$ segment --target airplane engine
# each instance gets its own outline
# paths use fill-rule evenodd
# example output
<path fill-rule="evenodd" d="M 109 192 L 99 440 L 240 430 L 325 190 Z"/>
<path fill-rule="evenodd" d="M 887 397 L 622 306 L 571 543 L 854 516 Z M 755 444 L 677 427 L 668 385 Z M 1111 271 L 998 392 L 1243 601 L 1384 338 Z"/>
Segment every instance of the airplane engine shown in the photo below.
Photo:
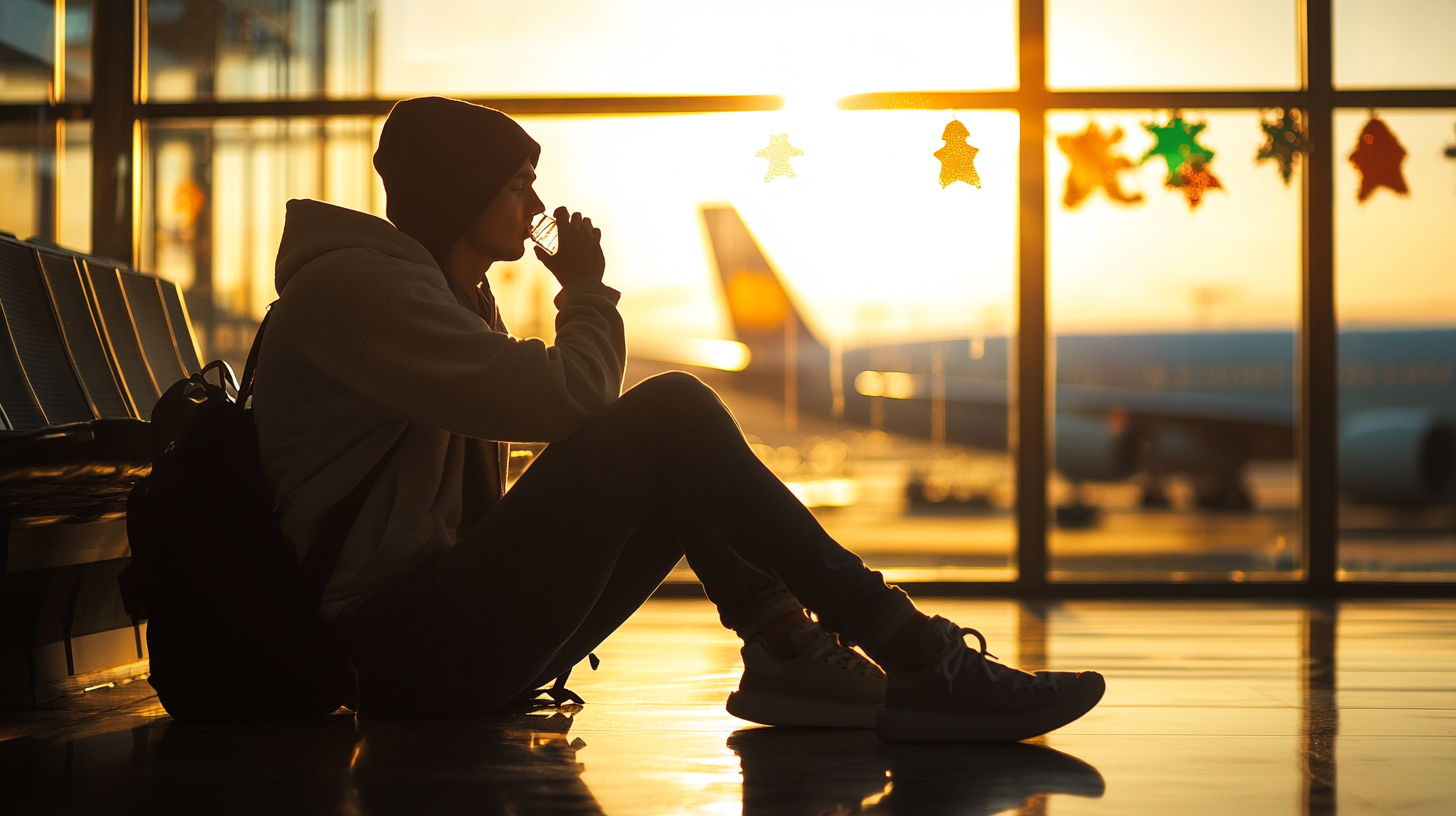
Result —
<path fill-rule="evenodd" d="M 1342 491 L 1355 501 L 1379 504 L 1430 504 L 1450 499 L 1456 484 L 1456 421 L 1427 408 L 1392 408 L 1362 411 L 1346 418 L 1341 422 L 1339 445 L 1339 474 Z"/>
<path fill-rule="evenodd" d="M 1136 465 L 1136 439 L 1125 427 L 1126 423 L 1117 421 L 1111 415 L 1058 412 L 1055 425 L 1055 468 L 1072 482 L 1091 481 L 1118 481 L 1128 478 L 1134 473 Z"/>

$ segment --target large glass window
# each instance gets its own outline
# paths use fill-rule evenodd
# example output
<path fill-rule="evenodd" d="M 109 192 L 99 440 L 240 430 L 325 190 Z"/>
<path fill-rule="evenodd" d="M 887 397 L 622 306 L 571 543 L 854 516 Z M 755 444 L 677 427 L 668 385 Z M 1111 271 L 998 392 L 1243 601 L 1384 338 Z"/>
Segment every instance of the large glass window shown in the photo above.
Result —
<path fill-rule="evenodd" d="M 288 199 L 312 198 L 383 215 L 383 197 L 370 163 L 377 124 L 368 117 L 153 122 L 148 129 L 143 206 L 142 268 L 177 282 L 184 292 L 205 357 L 227 359 L 240 371 L 258 322 L 274 297 L 273 271 Z"/>
<path fill-rule="evenodd" d="M 9 232 L 21 238 L 34 238 L 85 251 L 91 248 L 91 126 L 89 121 L 62 121 L 46 123 L 0 123 L 0 192 L 0 231 Z"/>
<path fill-rule="evenodd" d="M 91 77 L 90 52 L 92 7 L 86 0 L 58 3 L 53 0 L 0 0 L 0 103 L 81 102 L 89 100 Z"/>
<path fill-rule="evenodd" d="M 1299 564 L 1297 471 L 1294 466 L 1295 327 L 1298 319 L 1300 254 L 1300 184 L 1297 165 L 1287 184 L 1274 162 L 1255 163 L 1263 135 L 1260 111 L 1129 111 L 1054 111 L 1048 118 L 1049 301 L 1054 350 L 1054 468 L 1049 489 L 1054 508 L 1049 544 L 1053 575 L 1071 579 L 1123 577 L 1239 580 L 1287 576 Z M 1152 152 L 1169 144 L 1174 162 Z M 1169 186 L 1170 166 L 1182 186 Z"/>
<path fill-rule="evenodd" d="M 974 0 L 953 4 L 916 0 L 889 5 L 877 2 L 750 2 L 725 5 L 644 0 L 605 3 L 573 0 L 542 7 L 492 0 L 293 0 L 287 1 L 155 0 L 149 3 L 149 99 L 160 102 L 217 99 L 403 97 L 434 93 L 468 97 L 654 94 L 663 95 L 774 93 L 822 102 L 853 92 L 905 89 L 1013 88 L 1016 83 L 1015 3 L 1011 0 Z M 925 48 L 925 38 L 937 31 L 958 31 L 973 48 Z"/>
<path fill-rule="evenodd" d="M 568 0 L 544 9 L 515 3 L 462 0 L 392 0 L 379 4 L 380 95 L 405 96 L 426 92 L 472 96 L 590 94 L 708 94 L 771 93 L 833 100 L 836 96 L 865 91 L 1009 88 L 1016 86 L 1016 4 L 1011 0 L 965 0 L 956 3 L 910 0 L 889 4 L 872 0 L 749 0 L 728 4 L 641 0 L 608 3 Z"/>
<path fill-rule="evenodd" d="M 1456 50 L 1451 47 L 1450 33 L 1456 30 L 1456 5 L 1446 0 L 1335 0 L 1333 4 L 1334 44 L 1334 83 L 1342 89 L 1387 88 L 1450 88 L 1456 85 Z"/>
<path fill-rule="evenodd" d="M 524 125 L 543 145 L 538 186 L 549 207 L 561 202 L 591 213 L 605 231 L 609 283 L 622 289 L 632 362 L 628 381 L 686 363 L 720 389 L 760 456 L 817 514 L 834 537 L 901 580 L 920 575 L 1005 579 L 1013 551 L 1011 479 L 1006 454 L 1006 360 L 1014 262 L 1017 120 L 1010 112 L 855 112 L 791 107 L 783 111 L 640 118 L 525 118 Z M 515 325 L 548 331 L 552 283 L 533 260 L 491 272 L 505 305 L 529 301 L 535 311 L 506 319 Z M 942 190 L 935 152 L 949 123 L 960 121 L 978 149 L 979 190 L 960 181 Z M 713 370 L 687 353 L 701 339 L 742 342 L 750 356 L 742 372 Z M 768 160 L 754 156 L 780 131 L 804 154 L 790 159 L 796 175 L 765 181 Z"/>
<path fill-rule="evenodd" d="M 1339 318 L 1340 428 L 1340 567 L 1345 578 L 1449 580 L 1456 576 L 1456 356 L 1456 240 L 1450 228 L 1456 221 L 1456 158 L 1444 154 L 1456 141 L 1456 109 L 1424 110 L 1339 110 L 1335 120 L 1335 180 L 1337 309 Z"/>
<path fill-rule="evenodd" d="M 153 0 L 147 3 L 147 99 L 153 102 L 373 96 L 376 4 L 360 0 Z"/>
<path fill-rule="evenodd" d="M 1059 90 L 1086 89 L 1290 89 L 1299 87 L 1300 72 L 1297 45 L 1298 4 L 1293 0 L 1225 0 L 1200 6 L 1196 14 L 1177 13 L 1161 0 L 1047 0 L 1047 86 Z"/>

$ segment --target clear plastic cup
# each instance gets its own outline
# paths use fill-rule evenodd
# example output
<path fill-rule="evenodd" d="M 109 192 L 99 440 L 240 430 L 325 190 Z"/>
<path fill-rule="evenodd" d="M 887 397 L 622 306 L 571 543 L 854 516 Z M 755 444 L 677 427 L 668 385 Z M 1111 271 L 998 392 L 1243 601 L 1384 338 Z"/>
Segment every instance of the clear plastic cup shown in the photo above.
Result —
<path fill-rule="evenodd" d="M 533 220 L 529 235 L 532 241 L 549 254 L 554 255 L 558 249 L 558 232 L 556 220 L 542 212 Z"/>

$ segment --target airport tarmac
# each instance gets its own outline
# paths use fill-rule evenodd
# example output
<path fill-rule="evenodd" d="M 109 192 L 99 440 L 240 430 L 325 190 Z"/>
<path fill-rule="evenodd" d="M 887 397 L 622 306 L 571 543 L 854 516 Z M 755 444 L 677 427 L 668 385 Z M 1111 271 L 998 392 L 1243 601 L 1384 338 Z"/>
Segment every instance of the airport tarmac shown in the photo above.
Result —
<path fill-rule="evenodd" d="M 739 676 L 738 643 L 704 600 L 652 600 L 599 648 L 600 670 L 580 666 L 569 684 L 588 701 L 581 709 L 518 717 L 428 721 L 376 720 L 343 712 L 307 725 L 206 726 L 176 723 L 164 714 L 144 681 L 64 698 L 37 711 L 0 716 L 0 812 L 21 814 L 203 813 L 338 814 L 738 814 L 757 816 L 800 814 L 1230 814 L 1450 814 L 1456 802 L 1456 602 L 1349 602 L 1319 606 L 1257 602 L 1070 602 L 1035 605 L 1011 601 L 920 598 L 922 608 L 978 628 L 1005 662 L 1027 668 L 1096 668 L 1108 677 L 1108 696 L 1088 716 L 1043 738 L 1009 746 L 884 745 L 869 731 L 760 728 L 733 718 L 722 707 Z"/>
<path fill-rule="evenodd" d="M 718 391 L 764 462 L 809 503 L 817 518 L 836 539 L 895 580 L 1013 580 L 1015 546 L 1013 469 L 1007 453 L 932 443 L 811 416 L 788 417 L 782 402 L 735 390 L 731 372 L 700 372 Z M 1253 507 L 1246 511 L 1203 510 L 1195 507 L 1192 486 L 1174 476 L 1164 485 L 1171 507 L 1158 509 L 1140 508 L 1141 484 L 1085 484 L 1080 496 L 1098 509 L 1095 522 L 1078 527 L 1049 524 L 1048 549 L 1053 580 L 1288 580 L 1296 577 L 1302 559 L 1298 515 L 1298 480 L 1293 461 L 1253 462 L 1244 474 Z M 1456 503 L 1430 508 L 1341 507 L 1341 577 L 1382 580 L 1456 581 Z M 1075 488 L 1055 476 L 1048 489 L 1053 503 L 1069 503 Z M 634 362 L 627 382 L 634 382 L 657 371 L 651 364 Z M 692 579 L 685 566 L 678 579 Z"/>

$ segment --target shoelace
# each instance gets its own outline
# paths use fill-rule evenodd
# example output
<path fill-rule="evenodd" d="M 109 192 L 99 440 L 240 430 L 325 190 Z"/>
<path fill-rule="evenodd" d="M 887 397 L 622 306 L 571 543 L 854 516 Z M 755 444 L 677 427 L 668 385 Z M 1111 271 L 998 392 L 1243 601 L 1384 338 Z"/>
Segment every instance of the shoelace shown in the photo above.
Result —
<path fill-rule="evenodd" d="M 548 709 L 560 708 L 565 705 L 572 704 L 580 706 L 585 704 L 585 700 L 565 686 L 572 672 L 571 668 L 557 678 L 551 686 L 526 691 L 516 697 L 511 703 L 507 704 L 507 709 L 527 712 Z M 601 660 L 593 653 L 589 653 L 588 659 L 593 672 L 599 667 Z M 543 695 L 548 699 L 541 699 Z"/>
<path fill-rule="evenodd" d="M 955 676 L 960 673 L 970 655 L 978 659 L 988 681 L 994 683 L 1001 682 L 1003 677 L 1009 677 L 1009 689 L 1019 692 L 1024 686 L 1032 690 L 1058 690 L 1058 678 L 1054 672 L 1039 671 L 1033 675 L 992 662 L 995 655 L 989 653 L 986 639 L 980 632 L 972 628 L 959 628 L 956 637 L 946 631 L 947 641 L 936 669 L 946 679 L 949 688 L 953 686 Z M 979 642 L 980 650 L 972 649 L 963 643 L 966 634 L 974 635 Z"/>
<path fill-rule="evenodd" d="M 876 671 L 875 665 L 851 649 L 842 647 L 834 636 L 820 629 L 816 640 L 805 649 L 805 653 L 810 660 L 822 660 L 831 667 L 842 668 L 865 676 Z"/>

